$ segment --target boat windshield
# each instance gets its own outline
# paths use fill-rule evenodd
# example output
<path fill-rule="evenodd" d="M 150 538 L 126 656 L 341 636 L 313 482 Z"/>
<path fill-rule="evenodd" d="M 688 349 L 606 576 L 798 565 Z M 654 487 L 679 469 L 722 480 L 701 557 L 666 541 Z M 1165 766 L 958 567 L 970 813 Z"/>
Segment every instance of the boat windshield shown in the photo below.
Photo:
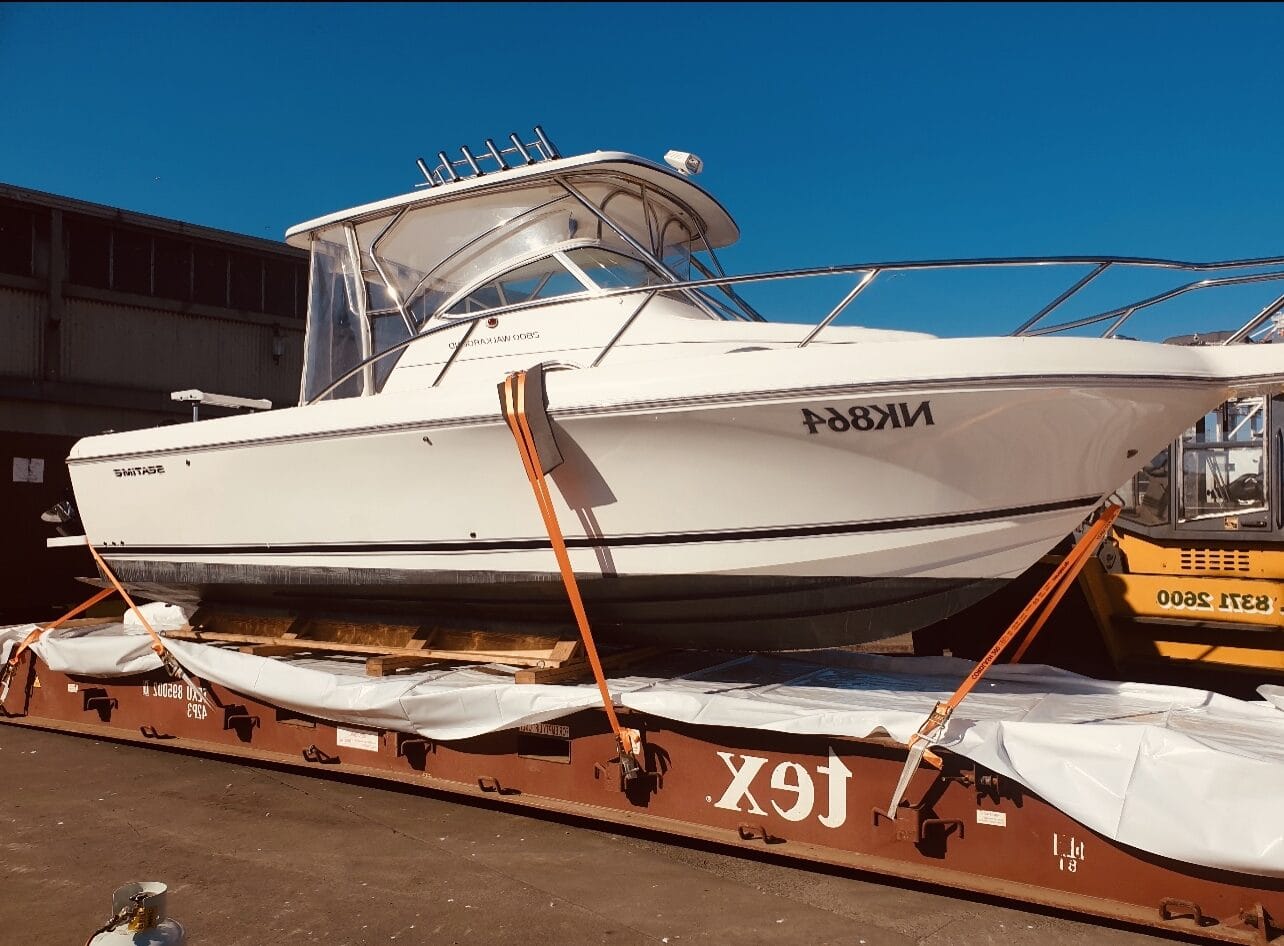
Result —
<path fill-rule="evenodd" d="M 659 284 L 669 281 L 666 277 L 647 264 L 631 257 L 596 246 L 587 246 L 566 251 L 565 255 L 600 289 L 619 289 Z"/>
<path fill-rule="evenodd" d="M 457 317 L 501 305 L 577 292 L 638 286 L 693 277 L 692 267 L 716 265 L 700 219 L 671 196 L 622 174 L 597 172 L 475 193 L 456 199 L 401 207 L 363 220 L 337 223 L 312 234 L 312 266 L 302 400 L 308 403 L 364 361 L 415 336 L 434 315 Z M 377 393 L 399 356 L 393 353 L 328 393 L 329 399 Z M 699 293 L 700 306 L 708 317 L 746 317 L 713 304 Z"/>
<path fill-rule="evenodd" d="M 597 246 L 582 246 L 562 251 L 519 266 L 473 289 L 443 312 L 440 318 L 451 319 L 497 307 L 541 299 L 548 299 L 589 291 L 639 287 L 665 283 L 670 279 L 651 266 L 631 257 Z"/>
<path fill-rule="evenodd" d="M 518 267 L 474 289 L 444 312 L 443 318 L 453 318 L 497 307 L 540 299 L 548 299 L 585 291 L 583 283 L 554 256 L 548 256 Z"/>

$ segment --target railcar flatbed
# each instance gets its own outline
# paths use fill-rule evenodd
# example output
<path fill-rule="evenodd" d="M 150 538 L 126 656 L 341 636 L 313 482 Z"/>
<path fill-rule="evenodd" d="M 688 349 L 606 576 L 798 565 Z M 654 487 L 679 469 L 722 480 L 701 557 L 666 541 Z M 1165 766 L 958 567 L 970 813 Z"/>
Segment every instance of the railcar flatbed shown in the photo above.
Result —
<path fill-rule="evenodd" d="M 1089 829 L 1024 786 L 956 752 L 941 750 L 942 769 L 921 765 L 895 821 L 883 809 L 907 756 L 898 740 L 693 723 L 631 708 L 627 699 L 617 701 L 622 723 L 642 733 L 644 773 L 632 781 L 623 780 L 613 733 L 600 707 L 548 711 L 547 719 L 444 740 L 380 725 L 353 725 L 307 714 L 197 675 L 195 688 L 163 666 L 123 675 L 67 672 L 32 651 L 26 654 L 0 714 L 0 722 L 277 764 L 314 772 L 355 774 L 465 796 L 488 797 L 518 808 L 562 813 L 740 848 L 766 848 L 787 857 L 969 891 L 1231 943 L 1284 942 L 1278 923 L 1284 918 L 1284 877 L 1205 867 L 1143 851 Z M 672 657 L 687 672 L 672 679 L 701 680 L 699 666 L 719 668 L 718 680 L 759 677 L 761 669 L 707 653 Z M 260 674 L 288 665 L 344 667 L 344 657 L 258 657 L 237 653 L 232 658 L 267 661 Z M 544 691 L 564 697 L 571 687 L 511 685 L 528 701 Z M 191 647 L 229 655 L 227 645 L 188 644 L 175 651 L 181 660 Z M 501 681 L 513 668 L 472 667 Z M 372 686 L 357 657 L 346 672 Z"/>

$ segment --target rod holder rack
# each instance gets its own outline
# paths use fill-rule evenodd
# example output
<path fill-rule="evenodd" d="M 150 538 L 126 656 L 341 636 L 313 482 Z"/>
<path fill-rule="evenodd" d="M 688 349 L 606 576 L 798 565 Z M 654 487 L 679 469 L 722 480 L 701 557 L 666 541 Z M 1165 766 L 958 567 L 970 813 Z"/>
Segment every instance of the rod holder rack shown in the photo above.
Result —
<path fill-rule="evenodd" d="M 430 188 L 512 169 L 516 166 L 526 166 L 561 158 L 560 154 L 540 125 L 533 127 L 534 140 L 525 142 L 514 132 L 508 136 L 510 146 L 500 148 L 492 138 L 486 139 L 483 149 L 475 152 L 466 145 L 460 147 L 461 158 L 452 160 L 444 150 L 436 153 L 437 164 L 431 168 L 423 157 L 416 158 L 416 163 L 425 180 L 415 186 Z M 484 168 L 485 161 L 494 166 Z M 510 162 L 509 155 L 516 159 Z"/>

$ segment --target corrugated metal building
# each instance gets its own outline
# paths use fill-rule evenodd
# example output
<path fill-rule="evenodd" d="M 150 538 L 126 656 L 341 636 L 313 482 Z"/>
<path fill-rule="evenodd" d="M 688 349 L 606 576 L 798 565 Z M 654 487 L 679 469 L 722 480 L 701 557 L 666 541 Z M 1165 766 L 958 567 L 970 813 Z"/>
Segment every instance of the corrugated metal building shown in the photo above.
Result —
<path fill-rule="evenodd" d="M 93 433 L 180 422 L 190 419 L 191 406 L 172 402 L 169 393 L 186 388 L 270 400 L 279 407 L 297 403 L 307 291 L 307 255 L 286 245 L 0 184 L 0 465 L 0 623 L 45 616 L 84 593 L 70 576 L 93 573 L 87 553 L 44 548 L 52 529 L 38 515 L 71 492 L 63 460 L 76 439 Z"/>

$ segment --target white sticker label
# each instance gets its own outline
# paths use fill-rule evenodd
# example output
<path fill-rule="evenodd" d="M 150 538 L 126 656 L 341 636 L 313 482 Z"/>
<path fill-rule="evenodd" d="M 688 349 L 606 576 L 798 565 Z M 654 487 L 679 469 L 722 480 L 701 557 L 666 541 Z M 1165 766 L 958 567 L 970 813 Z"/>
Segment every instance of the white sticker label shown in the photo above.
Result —
<path fill-rule="evenodd" d="M 67 692 L 71 693 L 75 693 L 79 691 L 79 687 L 77 683 L 69 682 L 67 685 Z"/>
<path fill-rule="evenodd" d="M 43 483 L 45 462 L 44 458 L 32 458 L 14 457 L 12 464 L 12 482 Z"/>
<path fill-rule="evenodd" d="M 338 746 L 373 752 L 378 752 L 380 748 L 380 737 L 378 733 L 366 732 L 336 727 L 336 742 Z"/>
<path fill-rule="evenodd" d="M 987 824 L 1002 827 L 1006 827 L 1006 813 L 1000 811 L 976 810 L 976 820 L 978 824 Z"/>

